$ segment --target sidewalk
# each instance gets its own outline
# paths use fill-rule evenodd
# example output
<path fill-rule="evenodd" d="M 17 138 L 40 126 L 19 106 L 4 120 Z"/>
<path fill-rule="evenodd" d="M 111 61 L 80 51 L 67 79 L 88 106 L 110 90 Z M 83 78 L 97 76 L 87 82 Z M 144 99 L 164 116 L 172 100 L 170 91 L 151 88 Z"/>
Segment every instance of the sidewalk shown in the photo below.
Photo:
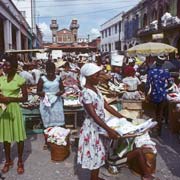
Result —
<path fill-rule="evenodd" d="M 12 147 L 12 156 L 14 160 L 14 166 L 8 173 L 2 176 L 7 180 L 89 180 L 89 171 L 81 169 L 79 165 L 76 164 L 76 148 L 72 148 L 72 152 L 68 159 L 60 163 L 55 163 L 51 161 L 50 156 L 50 151 L 42 149 L 44 140 L 42 134 L 35 135 L 29 136 L 25 143 L 25 152 L 24 156 L 25 164 L 25 173 L 22 175 L 17 175 L 16 168 L 17 160 L 16 156 L 17 150 L 15 146 Z M 180 145 L 176 136 L 169 134 L 167 129 L 165 129 L 165 134 L 163 131 L 163 138 L 156 139 L 158 152 L 157 161 L 157 171 L 156 175 L 162 180 L 180 180 Z M 105 168 L 101 168 L 101 176 L 107 180 L 140 180 L 140 177 L 133 175 L 127 168 L 123 168 L 121 172 L 117 175 L 113 175 L 109 174 Z M 0 144 L 0 168 L 2 168 L 3 164 L 4 155 L 2 149 L 2 144 Z"/>

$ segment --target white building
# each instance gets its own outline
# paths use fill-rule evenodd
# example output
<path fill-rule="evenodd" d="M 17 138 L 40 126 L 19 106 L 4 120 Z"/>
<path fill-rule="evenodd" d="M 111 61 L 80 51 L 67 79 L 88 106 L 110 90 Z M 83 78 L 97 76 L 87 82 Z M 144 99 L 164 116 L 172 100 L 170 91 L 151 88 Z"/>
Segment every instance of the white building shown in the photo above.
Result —
<path fill-rule="evenodd" d="M 6 50 L 15 49 L 21 50 L 22 49 L 28 49 L 32 38 L 30 28 L 28 24 L 25 19 L 20 12 L 12 2 L 11 0 L 0 0 L 0 53 L 4 53 Z"/>
<path fill-rule="evenodd" d="M 31 28 L 32 31 L 35 35 L 36 33 L 36 11 L 35 11 L 36 9 L 35 0 L 12 0 L 15 5 L 24 17 L 28 23 Z"/>
<path fill-rule="evenodd" d="M 101 35 L 101 51 L 104 52 L 111 52 L 117 50 L 121 50 L 121 42 L 123 38 L 122 23 L 122 17 L 123 13 L 121 13 L 119 14 L 105 22 L 105 23 L 101 25 L 101 31 L 100 29 Z"/>
<path fill-rule="evenodd" d="M 37 48 L 41 47 L 42 42 L 39 42 L 42 40 L 38 40 L 42 38 L 43 37 L 38 37 L 39 34 L 41 34 L 40 36 L 42 36 L 42 33 L 41 33 L 39 28 L 38 27 L 36 23 L 36 0 L 12 0 L 15 5 L 24 17 L 28 23 L 31 28 L 31 32 L 33 35 L 32 48 Z"/>

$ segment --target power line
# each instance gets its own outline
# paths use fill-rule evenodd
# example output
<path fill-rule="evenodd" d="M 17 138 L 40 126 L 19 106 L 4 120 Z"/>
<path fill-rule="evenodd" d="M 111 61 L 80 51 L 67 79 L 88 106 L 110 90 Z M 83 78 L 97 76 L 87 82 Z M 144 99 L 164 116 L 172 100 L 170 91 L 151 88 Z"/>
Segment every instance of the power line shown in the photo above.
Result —
<path fill-rule="evenodd" d="M 96 5 L 100 4 L 98 5 L 102 4 L 106 4 L 107 3 L 108 4 L 113 2 L 111 2 L 107 1 L 109 2 L 103 2 L 99 3 L 101 2 L 96 3 L 98 2 L 94 3 L 80 3 L 72 4 L 68 4 L 56 5 L 58 4 L 54 5 L 51 5 L 37 6 L 38 8 L 51 7 L 49 8 L 56 7 L 63 7 L 72 6 L 87 5 Z M 115 3 L 132 2 L 128 0 L 127 0 L 125 1 L 114 2 Z M 27 8 L 25 9 L 32 8 L 30 6 L 24 7 L 26 6 L 20 8 Z"/>
<path fill-rule="evenodd" d="M 56 3 L 67 2 L 78 2 L 78 1 L 82 2 L 82 0 L 62 0 L 57 1 L 59 2 L 55 1 L 50 2 L 52 3 Z M 37 3 L 42 2 L 48 2 L 49 4 L 49 0 L 38 0 Z M 93 0 L 83 0 L 84 1 L 88 2 L 92 2 Z M 120 0 L 121 2 L 125 1 L 129 1 L 127 0 Z M 98 0 L 94 0 L 96 3 L 97 1 Z M 112 3 L 116 2 L 113 0 L 114 1 L 110 3 Z M 108 2 L 110 1 L 108 0 L 107 0 Z M 105 0 L 102 1 L 104 2 Z"/>
<path fill-rule="evenodd" d="M 126 6 L 122 7 L 123 6 L 119 7 L 110 9 L 107 9 L 95 11 L 83 13 L 78 13 L 65 15 L 57 16 L 53 16 L 54 17 L 54 18 L 59 17 L 64 17 L 75 16 L 79 15 L 77 16 L 82 15 L 86 15 L 94 13 L 99 13 L 109 11 L 116 10 L 117 9 L 131 7 L 135 5 L 128 5 L 130 6 Z M 51 18 L 52 16 L 43 16 L 38 16 L 38 18 Z"/>

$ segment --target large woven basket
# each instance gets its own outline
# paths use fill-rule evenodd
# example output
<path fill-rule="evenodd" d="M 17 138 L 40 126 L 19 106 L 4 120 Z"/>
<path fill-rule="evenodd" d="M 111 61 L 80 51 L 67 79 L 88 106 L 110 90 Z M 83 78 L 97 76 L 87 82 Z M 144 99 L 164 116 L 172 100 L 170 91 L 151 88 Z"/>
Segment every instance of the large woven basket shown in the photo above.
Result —
<path fill-rule="evenodd" d="M 64 160 L 69 156 L 70 152 L 70 147 L 69 138 L 69 134 L 66 138 L 67 144 L 66 146 L 54 144 L 55 143 L 49 143 L 51 150 L 51 160 L 54 161 L 62 161 Z"/>

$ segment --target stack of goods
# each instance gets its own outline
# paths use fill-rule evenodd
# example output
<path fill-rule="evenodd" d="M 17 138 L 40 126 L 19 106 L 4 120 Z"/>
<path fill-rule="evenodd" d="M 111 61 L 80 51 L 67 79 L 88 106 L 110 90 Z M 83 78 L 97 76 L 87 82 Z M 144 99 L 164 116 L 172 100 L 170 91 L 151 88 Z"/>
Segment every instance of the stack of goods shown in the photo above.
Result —
<path fill-rule="evenodd" d="M 47 137 L 47 142 L 49 143 L 51 150 L 51 160 L 54 161 L 61 161 L 68 157 L 70 153 L 70 149 L 69 138 L 70 130 L 68 129 L 63 128 L 59 127 L 50 127 L 46 129 L 45 128 L 44 132 Z"/>
<path fill-rule="evenodd" d="M 141 123 L 136 122 L 132 121 L 135 123 L 130 122 L 125 118 L 119 118 L 121 119 L 114 117 L 112 117 L 107 120 L 107 125 L 114 129 L 122 136 L 128 134 L 139 134 L 143 133 L 149 129 L 150 129 L 156 126 L 158 122 L 152 121 L 152 119 L 150 119 Z"/>
<path fill-rule="evenodd" d="M 81 107 L 81 103 L 79 102 L 78 95 L 76 94 L 69 94 L 68 96 L 64 97 L 64 106 L 69 107 Z"/>
<path fill-rule="evenodd" d="M 21 106 L 21 107 L 25 108 L 30 109 L 38 108 L 40 103 L 40 99 L 38 95 L 36 93 L 36 88 L 34 87 L 30 87 L 32 88 L 28 88 L 28 101 L 20 104 Z"/>
<path fill-rule="evenodd" d="M 67 78 L 67 79 L 63 81 L 63 85 L 65 86 L 65 93 L 63 94 L 64 102 L 64 106 L 69 107 L 80 107 L 81 105 L 78 98 L 80 89 L 79 89 L 78 85 L 78 81 L 72 78 Z"/>
<path fill-rule="evenodd" d="M 122 83 L 114 83 L 111 81 L 107 82 L 109 83 L 102 83 L 98 85 L 98 89 L 103 93 L 101 94 L 107 95 L 111 95 L 115 93 L 122 94 L 125 90 L 125 85 Z"/>

